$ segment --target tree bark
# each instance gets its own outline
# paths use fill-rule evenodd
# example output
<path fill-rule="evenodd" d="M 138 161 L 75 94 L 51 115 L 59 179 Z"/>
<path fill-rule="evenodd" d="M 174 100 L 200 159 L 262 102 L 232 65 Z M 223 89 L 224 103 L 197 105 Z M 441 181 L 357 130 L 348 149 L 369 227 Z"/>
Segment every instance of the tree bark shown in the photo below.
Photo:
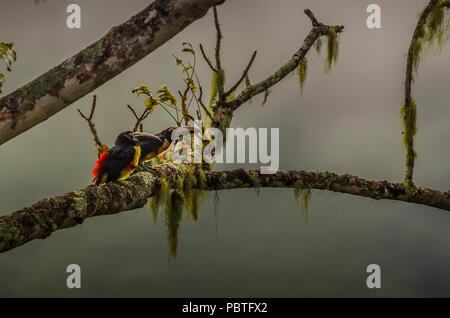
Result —
<path fill-rule="evenodd" d="M 202 190 L 212 190 L 268 187 L 314 189 L 326 190 L 356 195 L 374 199 L 388 199 L 420 204 L 450 211 L 450 193 L 421 187 L 414 187 L 413 192 L 402 183 L 395 183 L 365 179 L 355 176 L 330 172 L 311 172 L 300 170 L 294 171 L 282 170 L 270 175 L 262 175 L 256 170 L 238 170 L 214 172 L 202 170 L 198 166 L 167 163 L 154 167 L 147 163 L 138 167 L 136 173 L 126 180 L 119 182 L 112 182 L 98 187 L 92 186 L 52 198 L 42 199 L 31 206 L 0 218 L 0 252 L 6 251 L 38 238 L 45 238 L 58 229 L 71 227 L 81 223 L 87 218 L 100 215 L 113 214 L 142 207 L 146 204 L 147 200 L 159 192 L 164 179 L 173 188 L 178 188 L 180 183 L 190 179 L 189 174 L 195 173 L 195 182 L 190 186 Z M 296 54 L 273 75 L 258 84 L 247 87 L 233 102 L 220 102 L 214 114 L 215 123 L 220 127 L 229 127 L 233 113 L 237 109 L 249 98 L 266 90 L 294 70 L 298 64 L 305 56 L 319 36 L 327 34 L 331 28 L 336 32 L 342 32 L 343 26 L 329 26 L 319 23 L 310 11 L 304 11 L 312 21 L 313 28 Z M 113 29 L 110 33 L 123 37 L 123 32 L 117 35 Z M 197 0 L 193 2 L 210 3 L 206 0 Z M 185 3 L 180 0 L 174 0 L 173 3 Z M 109 64 L 117 62 L 116 66 L 121 64 L 113 59 Z M 139 24 L 140 20 L 132 22 Z M 144 44 L 138 43 L 139 48 Z"/>
<path fill-rule="evenodd" d="M 161 180 L 165 179 L 172 188 L 176 188 L 178 177 L 185 180 L 191 166 L 180 164 L 167 163 L 152 168 L 148 163 L 139 167 L 137 172 L 125 181 L 108 183 L 101 186 L 89 186 L 83 189 L 50 198 L 43 199 L 28 207 L 5 216 L 0 217 L 0 252 L 7 251 L 32 240 L 45 238 L 55 231 L 60 229 L 72 227 L 83 222 L 87 218 L 95 216 L 114 214 L 143 207 L 149 198 L 153 196 L 160 187 Z M 211 172 L 197 169 L 193 173 L 197 175 L 202 174 L 202 178 L 197 177 L 192 185 L 193 188 L 203 190 L 214 190 L 269 187 L 278 188 L 296 188 L 325 190 L 356 195 L 379 200 L 384 199 L 395 200 L 426 205 L 440 209 L 450 211 L 450 192 L 443 192 L 418 186 L 416 194 L 408 192 L 403 183 L 395 183 L 365 179 L 355 176 L 330 172 L 310 172 L 302 170 L 282 170 L 272 175 L 261 175 L 258 170 L 236 170 Z"/>
<path fill-rule="evenodd" d="M 191 23 L 205 15 L 208 9 L 215 4 L 223 3 L 224 0 L 157 0 L 121 25 L 112 28 L 104 37 L 34 80 L 13 92 L 0 100 L 0 145 L 52 116 L 69 105 L 120 73 L 150 53 L 170 39 Z"/>

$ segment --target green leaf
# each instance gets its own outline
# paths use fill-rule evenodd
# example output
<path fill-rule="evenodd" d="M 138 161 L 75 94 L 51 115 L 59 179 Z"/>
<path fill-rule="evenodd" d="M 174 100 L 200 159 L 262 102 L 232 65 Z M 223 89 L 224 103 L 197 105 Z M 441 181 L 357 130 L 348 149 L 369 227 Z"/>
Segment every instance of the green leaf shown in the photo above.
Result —
<path fill-rule="evenodd" d="M 183 48 L 182 52 L 188 52 L 194 55 L 195 55 L 195 51 L 191 48 Z"/>
<path fill-rule="evenodd" d="M 152 96 L 152 94 L 150 90 L 149 90 L 147 86 L 140 86 L 132 90 L 132 93 L 136 94 L 138 98 L 141 94 L 144 94 L 148 96 Z"/>
<path fill-rule="evenodd" d="M 169 102 L 172 106 L 176 106 L 178 102 L 176 98 L 172 94 L 168 88 L 167 85 L 163 85 L 157 90 L 158 98 L 160 102 Z"/>

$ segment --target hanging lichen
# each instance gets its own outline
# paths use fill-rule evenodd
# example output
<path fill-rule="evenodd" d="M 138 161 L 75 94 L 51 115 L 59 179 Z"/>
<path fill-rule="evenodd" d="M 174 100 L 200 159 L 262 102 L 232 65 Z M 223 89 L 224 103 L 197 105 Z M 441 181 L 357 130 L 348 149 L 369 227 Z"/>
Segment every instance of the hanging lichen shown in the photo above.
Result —
<path fill-rule="evenodd" d="M 322 44 L 323 44 L 322 39 L 320 36 L 316 41 L 314 45 L 316 51 L 319 56 L 320 56 L 321 52 Z"/>
<path fill-rule="evenodd" d="M 445 15 L 443 6 L 442 5 L 443 0 L 439 0 L 433 8 L 427 20 L 427 27 L 428 31 L 425 35 L 425 40 L 431 45 L 437 45 L 437 48 L 440 50 L 446 38 L 446 26 L 449 26 L 444 24 L 444 19 Z"/>
<path fill-rule="evenodd" d="M 182 205 L 186 206 L 186 211 L 189 218 L 195 222 L 198 218 L 198 212 L 202 202 L 208 198 L 209 191 L 197 189 L 198 188 L 207 188 L 207 181 L 205 173 L 201 167 L 190 166 L 185 169 L 183 177 L 179 175 L 172 184 L 174 191 L 178 193 L 178 198 L 182 201 Z M 158 181 L 158 187 L 153 197 L 148 201 L 153 215 L 154 222 L 156 223 L 158 211 L 161 206 L 164 206 L 165 210 L 170 211 L 172 202 L 171 199 L 169 184 L 164 178 Z"/>
<path fill-rule="evenodd" d="M 312 194 L 312 189 L 310 188 L 303 188 L 300 184 L 296 184 L 295 188 L 294 189 L 294 196 L 297 202 L 301 199 L 301 211 L 302 219 L 307 223 L 309 219 L 308 208 L 309 208 L 309 204 Z"/>
<path fill-rule="evenodd" d="M 167 233 L 168 239 L 169 251 L 172 257 L 176 258 L 178 243 L 178 232 L 181 222 L 182 218 L 183 204 L 183 199 L 178 191 L 172 191 L 166 204 L 166 211 L 165 209 L 166 221 Z"/>
<path fill-rule="evenodd" d="M 258 171 L 255 170 L 250 172 L 249 176 L 251 183 L 251 185 L 255 190 L 259 198 L 261 186 L 260 176 Z"/>
<path fill-rule="evenodd" d="M 209 198 L 209 191 L 200 190 L 196 189 L 193 189 L 189 197 L 185 197 L 184 202 L 188 216 L 192 221 L 197 221 L 198 219 L 198 214 L 201 204 Z"/>
<path fill-rule="evenodd" d="M 419 64 L 420 64 L 421 55 L 439 53 L 443 47 L 447 39 L 449 38 L 450 22 L 448 15 L 443 6 L 443 0 L 435 0 L 431 7 L 427 7 L 421 14 L 415 35 L 415 42 L 412 48 L 412 63 L 414 71 L 417 73 Z"/>
<path fill-rule="evenodd" d="M 339 50 L 339 44 L 337 34 L 333 27 L 328 30 L 327 39 L 328 37 L 327 46 L 327 51 L 326 68 L 326 72 L 330 71 L 333 64 L 333 63 L 336 64 L 338 56 Z"/>
<path fill-rule="evenodd" d="M 299 79 L 300 91 L 301 96 L 303 93 L 304 84 L 306 80 L 307 76 L 307 59 L 305 58 L 303 58 L 299 63 L 297 67 L 297 74 Z"/>
<path fill-rule="evenodd" d="M 216 98 L 219 94 L 220 91 L 224 92 L 225 78 L 225 71 L 221 68 L 216 71 L 212 71 L 211 80 L 210 93 L 207 107 L 210 112 L 212 112 L 212 107 Z"/>
<path fill-rule="evenodd" d="M 166 203 L 168 198 L 170 194 L 170 189 L 168 181 L 164 178 L 163 178 L 158 181 L 158 185 L 156 190 L 153 196 L 149 199 L 148 203 L 153 217 L 153 221 L 156 225 L 158 212 L 161 205 Z"/>

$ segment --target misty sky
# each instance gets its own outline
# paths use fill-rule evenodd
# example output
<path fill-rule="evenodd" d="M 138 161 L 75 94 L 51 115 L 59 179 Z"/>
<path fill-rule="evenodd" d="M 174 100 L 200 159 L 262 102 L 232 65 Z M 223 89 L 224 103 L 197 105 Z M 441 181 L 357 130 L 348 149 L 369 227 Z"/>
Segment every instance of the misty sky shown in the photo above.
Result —
<path fill-rule="evenodd" d="M 314 191 L 310 206 L 308 224 L 301 219 L 300 204 L 295 201 L 292 190 L 262 189 L 259 197 L 253 189 L 221 192 L 217 219 L 214 214 L 213 199 L 203 203 L 197 223 L 184 217 L 179 232 L 178 258 L 168 256 L 164 216 L 161 212 L 156 226 L 147 207 L 131 212 L 89 219 L 81 226 L 56 232 L 44 240 L 37 240 L 0 255 L 0 296 L 256 296 L 450 296 L 450 256 L 448 252 L 450 217 L 447 213 L 428 207 L 400 202 L 379 201 L 342 194 Z M 224 36 L 222 60 L 229 86 L 237 80 L 254 50 L 259 52 L 249 75 L 252 82 L 263 80 L 289 59 L 301 45 L 312 25 L 302 11 L 309 7 L 322 23 L 346 25 L 341 37 L 338 64 L 325 74 L 325 51 L 319 57 L 313 49 L 308 54 L 308 77 L 301 97 L 297 75 L 290 75 L 273 88 L 265 106 L 261 106 L 263 96 L 254 97 L 251 105 L 243 105 L 234 116 L 232 127 L 280 128 L 280 168 L 336 171 L 368 178 L 401 181 L 404 173 L 404 149 L 401 143 L 402 124 L 398 111 L 402 103 L 406 54 L 419 12 L 427 3 L 421 0 L 375 1 L 382 7 L 382 29 L 371 30 L 366 27 L 366 6 L 374 1 L 346 0 L 273 1 L 265 0 L 228 0 L 218 10 Z M 183 87 L 180 73 L 171 54 L 181 54 L 182 41 L 190 41 L 196 49 L 201 42 L 212 58 L 215 37 L 211 11 L 157 50 L 118 76 L 41 124 L 0 146 L 0 215 L 5 215 L 41 199 L 84 187 L 89 184 L 96 155 L 89 129 L 75 109 L 89 111 L 93 93 L 97 95 L 97 110 L 94 118 L 102 140 L 110 145 L 120 132 L 131 128 L 134 123 L 126 104 L 142 109 L 145 105 L 130 92 L 135 86 L 148 85 L 151 90 L 166 83 L 174 92 Z M 77 31 L 65 26 L 67 1 L 47 0 L 36 7 L 32 1 L 12 1 L 0 0 L 0 41 L 13 42 L 18 57 L 2 88 L 4 96 L 81 50 L 148 5 L 149 1 L 76 0 L 81 7 L 82 27 Z M 448 95 L 450 45 L 439 54 L 424 57 L 413 90 L 418 109 L 415 180 L 419 185 L 445 190 L 450 189 L 450 111 Z M 65 267 L 72 263 L 80 264 L 83 272 L 83 288 L 75 291 L 65 288 Z M 382 289 L 375 291 L 366 289 L 364 268 L 371 263 L 380 264 L 382 272 Z M 157 110 L 143 123 L 146 131 L 157 132 L 175 123 L 162 111 Z M 198 59 L 198 71 L 206 92 L 209 88 L 210 72 L 204 60 Z M 243 165 L 222 165 L 215 169 L 232 169 Z"/>

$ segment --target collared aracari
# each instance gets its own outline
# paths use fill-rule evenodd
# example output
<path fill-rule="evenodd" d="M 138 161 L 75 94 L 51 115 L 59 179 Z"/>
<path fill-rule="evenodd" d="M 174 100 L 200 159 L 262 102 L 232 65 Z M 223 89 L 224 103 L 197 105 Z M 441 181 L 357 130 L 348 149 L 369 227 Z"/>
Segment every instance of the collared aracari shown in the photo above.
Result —
<path fill-rule="evenodd" d="M 93 182 L 97 185 L 117 180 L 123 180 L 129 177 L 136 167 L 138 165 L 141 154 L 141 149 L 138 144 L 136 139 L 134 133 L 130 131 L 120 133 L 116 139 L 113 147 L 106 152 L 103 152 L 97 161 L 92 173 L 94 176 Z"/>
<path fill-rule="evenodd" d="M 140 162 L 143 162 L 149 160 L 168 149 L 172 141 L 172 131 L 179 127 L 170 127 L 156 134 L 152 134 L 144 132 L 134 132 L 136 140 L 141 149 L 141 153 Z M 181 127 L 188 130 L 190 134 L 194 134 L 194 127 Z"/>

